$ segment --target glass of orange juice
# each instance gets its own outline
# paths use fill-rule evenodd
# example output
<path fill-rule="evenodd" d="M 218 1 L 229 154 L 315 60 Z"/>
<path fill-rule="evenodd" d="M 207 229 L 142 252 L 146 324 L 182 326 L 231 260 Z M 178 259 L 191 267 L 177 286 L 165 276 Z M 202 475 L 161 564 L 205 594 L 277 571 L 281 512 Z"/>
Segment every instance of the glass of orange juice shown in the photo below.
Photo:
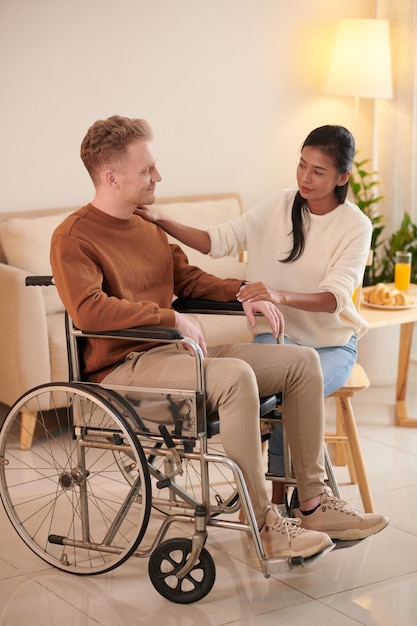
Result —
<path fill-rule="evenodd" d="M 411 270 L 411 266 L 412 256 L 410 252 L 402 251 L 397 251 L 395 258 L 395 288 L 402 291 L 408 291 L 410 284 Z"/>

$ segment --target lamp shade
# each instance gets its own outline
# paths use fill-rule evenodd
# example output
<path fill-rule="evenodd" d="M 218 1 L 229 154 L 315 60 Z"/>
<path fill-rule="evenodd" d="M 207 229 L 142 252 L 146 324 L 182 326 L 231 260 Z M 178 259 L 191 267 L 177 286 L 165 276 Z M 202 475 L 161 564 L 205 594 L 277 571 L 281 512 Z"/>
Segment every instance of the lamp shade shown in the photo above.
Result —
<path fill-rule="evenodd" d="M 369 19 L 340 19 L 338 26 L 333 53 L 330 61 L 329 68 L 323 91 L 329 94 L 365 98 L 393 98 L 390 39 L 389 34 L 389 22 L 385 20 Z"/>

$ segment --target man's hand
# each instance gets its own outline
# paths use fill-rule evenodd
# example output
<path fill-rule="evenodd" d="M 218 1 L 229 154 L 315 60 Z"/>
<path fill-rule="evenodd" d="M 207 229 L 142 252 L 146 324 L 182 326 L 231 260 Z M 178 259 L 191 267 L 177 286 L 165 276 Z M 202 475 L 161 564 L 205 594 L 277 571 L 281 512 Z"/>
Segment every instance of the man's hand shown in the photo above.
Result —
<path fill-rule="evenodd" d="M 183 314 L 175 312 L 175 325 L 177 329 L 181 331 L 184 336 L 193 339 L 200 347 L 205 357 L 207 354 L 207 346 L 203 335 L 201 331 L 197 325 L 192 322 Z M 193 355 L 195 355 L 191 348 L 186 345 L 183 346 Z"/>
<path fill-rule="evenodd" d="M 145 219 L 146 220 L 152 222 L 157 222 L 161 217 L 161 215 L 154 209 L 150 206 L 149 206 L 141 205 L 143 206 L 138 206 L 134 211 L 134 213 L 139 215 Z"/>
<path fill-rule="evenodd" d="M 263 314 L 270 324 L 272 335 L 277 339 L 279 334 L 284 332 L 284 318 L 282 314 L 276 306 L 270 302 L 266 301 L 258 301 L 252 302 L 248 301 L 242 303 L 243 308 L 245 313 L 252 328 L 256 326 L 256 320 L 255 313 L 259 313 Z"/>

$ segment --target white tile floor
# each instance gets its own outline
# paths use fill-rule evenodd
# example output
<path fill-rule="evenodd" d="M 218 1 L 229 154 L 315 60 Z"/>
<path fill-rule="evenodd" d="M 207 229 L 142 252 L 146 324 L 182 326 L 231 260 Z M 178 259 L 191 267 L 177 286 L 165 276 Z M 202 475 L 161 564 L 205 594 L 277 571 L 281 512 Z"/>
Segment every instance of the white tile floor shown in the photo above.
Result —
<path fill-rule="evenodd" d="M 215 560 L 217 573 L 215 585 L 207 597 L 196 604 L 183 606 L 170 603 L 155 591 L 148 578 L 146 560 L 133 558 L 113 572 L 95 577 L 78 577 L 55 570 L 44 563 L 23 544 L 0 508 L 0 625 L 61 626 L 87 626 L 98 624 L 105 626 L 126 626 L 141 624 L 148 626 L 251 624 L 262 625 L 277 624 L 335 626 L 415 626 L 417 618 L 417 429 L 393 427 L 393 387 L 370 389 L 359 394 L 354 402 L 356 415 L 376 509 L 389 515 L 392 524 L 383 532 L 350 548 L 336 550 L 304 568 L 279 567 L 269 579 L 265 579 L 260 571 L 249 566 L 247 547 L 243 533 L 211 529 L 207 547 Z M 356 486 L 346 484 L 346 468 L 336 468 L 343 497 L 359 508 L 360 503 Z M 410 414 L 417 416 L 416 365 L 410 373 Z"/>

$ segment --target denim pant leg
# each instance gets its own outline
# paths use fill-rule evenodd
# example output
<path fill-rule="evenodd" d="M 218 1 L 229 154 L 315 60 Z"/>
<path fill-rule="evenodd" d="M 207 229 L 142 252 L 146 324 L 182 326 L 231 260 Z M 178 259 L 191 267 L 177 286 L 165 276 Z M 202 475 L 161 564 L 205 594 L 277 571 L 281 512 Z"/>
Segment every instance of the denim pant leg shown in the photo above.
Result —
<path fill-rule="evenodd" d="M 337 346 L 317 349 L 320 359 L 322 369 L 324 384 L 324 396 L 326 397 L 342 386 L 348 378 L 356 361 L 357 355 L 357 338 L 354 334 L 345 346 Z M 285 473 L 284 468 L 282 423 L 274 423 L 269 441 L 268 456 L 268 472 L 273 475 L 282 477 Z M 277 343 L 272 334 L 266 333 L 255 336 L 254 343 Z M 298 345 L 295 341 L 285 336 L 285 343 L 289 344 Z"/>

